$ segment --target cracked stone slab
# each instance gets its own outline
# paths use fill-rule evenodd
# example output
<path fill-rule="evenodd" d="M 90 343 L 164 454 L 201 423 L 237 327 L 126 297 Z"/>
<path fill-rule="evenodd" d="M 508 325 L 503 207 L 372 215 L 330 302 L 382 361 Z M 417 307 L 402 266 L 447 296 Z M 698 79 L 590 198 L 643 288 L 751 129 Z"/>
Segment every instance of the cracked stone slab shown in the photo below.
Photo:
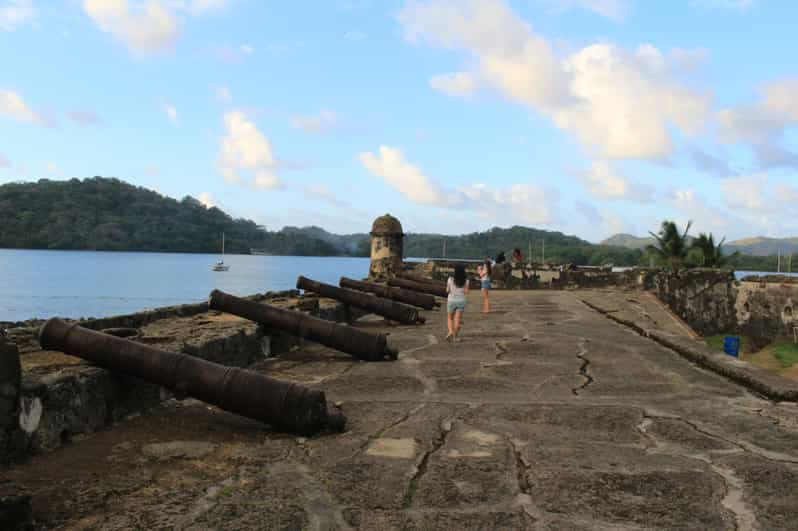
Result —
<path fill-rule="evenodd" d="M 311 343 L 252 366 L 255 371 L 325 390 L 328 401 L 338 403 L 348 419 L 346 432 L 297 437 L 193 401 L 169 401 L 150 413 L 129 419 L 2 473 L 30 492 L 37 522 L 47 528 L 424 529 L 794 529 L 798 431 L 795 404 L 772 403 L 719 375 L 698 367 L 669 348 L 612 321 L 581 303 L 578 292 L 555 291 L 497 292 L 492 296 L 496 313 L 484 317 L 467 309 L 462 343 L 447 344 L 444 311 L 425 312 L 426 326 L 396 328 L 377 321 L 354 325 L 386 333 L 403 351 L 395 363 L 359 363 L 350 357 Z M 214 449 L 201 457 L 160 460 L 142 454 L 142 446 L 190 440 Z M 586 373 L 594 380 L 575 395 L 572 390 L 586 383 Z M 468 308 L 478 308 L 479 294 L 474 293 Z"/>

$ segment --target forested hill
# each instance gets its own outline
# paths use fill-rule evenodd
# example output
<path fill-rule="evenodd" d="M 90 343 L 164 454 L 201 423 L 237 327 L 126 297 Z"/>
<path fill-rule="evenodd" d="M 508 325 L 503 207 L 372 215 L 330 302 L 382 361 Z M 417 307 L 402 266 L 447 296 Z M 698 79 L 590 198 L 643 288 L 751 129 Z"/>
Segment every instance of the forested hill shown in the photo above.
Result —
<path fill-rule="evenodd" d="M 116 179 L 95 177 L 83 180 L 53 181 L 44 179 L 34 183 L 13 183 L 0 186 L 0 248 L 62 249 L 191 252 L 219 252 L 222 231 L 226 239 L 226 251 L 232 253 L 248 253 L 250 248 L 259 248 L 276 255 L 345 255 L 368 256 L 371 242 L 365 228 L 363 233 L 343 235 L 332 234 L 319 227 L 286 227 L 278 231 L 268 231 L 249 220 L 234 219 L 218 208 L 208 208 L 189 195 L 179 201 Z M 444 239 L 447 258 L 483 258 L 504 251 L 508 257 L 516 246 L 526 255 L 531 245 L 533 259 L 540 259 L 544 240 L 546 261 L 596 265 L 611 263 L 618 265 L 634 265 L 640 261 L 641 251 L 593 244 L 565 234 L 517 226 L 505 229 L 498 228 L 457 236 L 409 233 L 405 238 L 405 257 L 442 257 Z"/>
<path fill-rule="evenodd" d="M 289 232 L 268 232 L 250 220 L 234 219 L 218 208 L 208 208 L 189 195 L 179 201 L 116 179 L 96 177 L 82 180 L 54 181 L 44 179 L 34 183 L 11 183 L 0 186 L 0 248 L 61 249 L 189 252 L 220 252 L 221 234 L 225 233 L 226 251 L 232 253 L 248 253 L 251 247 L 263 248 L 274 254 L 295 255 L 334 255 L 343 254 L 335 245 L 317 237 Z"/>
<path fill-rule="evenodd" d="M 641 260 L 642 251 L 609 246 L 592 244 L 575 236 L 553 231 L 548 231 L 519 226 L 514 226 L 506 229 L 495 227 L 485 232 L 478 232 L 457 236 L 446 236 L 434 234 L 407 234 L 405 240 L 405 255 L 411 257 L 442 257 L 444 240 L 446 244 L 446 258 L 493 258 L 500 252 L 504 251 L 509 261 L 513 249 L 519 248 L 526 259 L 531 247 L 531 260 L 540 261 L 544 258 L 544 244 L 545 246 L 545 261 L 557 263 L 567 262 L 584 265 L 599 265 L 611 263 L 617 265 L 635 265 Z"/>

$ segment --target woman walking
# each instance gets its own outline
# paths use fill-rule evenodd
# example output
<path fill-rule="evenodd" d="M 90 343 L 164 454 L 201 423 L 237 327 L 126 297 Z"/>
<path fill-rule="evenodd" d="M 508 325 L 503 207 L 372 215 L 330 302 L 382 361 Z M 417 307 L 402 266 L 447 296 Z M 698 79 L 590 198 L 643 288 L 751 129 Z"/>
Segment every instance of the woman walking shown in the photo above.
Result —
<path fill-rule="evenodd" d="M 469 288 L 464 267 L 462 264 L 456 264 L 453 275 L 448 278 L 447 283 L 447 321 L 448 333 L 446 337 L 446 341 L 450 341 L 459 342 L 458 335 L 460 330 L 462 314 L 464 311 L 466 303 L 466 298 Z"/>
<path fill-rule="evenodd" d="M 489 293 L 492 286 L 491 281 L 492 268 L 490 259 L 486 259 L 483 264 L 479 267 L 478 271 L 481 283 L 481 291 L 483 298 L 482 314 L 488 314 L 490 311 L 490 306 Z"/>

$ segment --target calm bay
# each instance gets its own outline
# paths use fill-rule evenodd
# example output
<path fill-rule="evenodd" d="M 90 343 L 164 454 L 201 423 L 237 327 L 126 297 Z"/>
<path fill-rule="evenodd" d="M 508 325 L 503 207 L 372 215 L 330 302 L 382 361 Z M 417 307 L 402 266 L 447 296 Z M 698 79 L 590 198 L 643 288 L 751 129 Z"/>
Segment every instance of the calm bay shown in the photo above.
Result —
<path fill-rule="evenodd" d="M 293 289 L 299 274 L 336 285 L 341 275 L 359 279 L 368 275 L 369 259 L 350 257 L 318 257 L 227 255 L 223 259 L 231 268 L 225 272 L 215 272 L 210 269 L 219 258 L 216 254 L 149 253 L 129 252 L 64 251 L 0 249 L 0 321 L 19 321 L 33 318 L 66 317 L 98 317 L 128 313 L 164 306 L 203 301 L 214 288 L 238 295 Z"/>

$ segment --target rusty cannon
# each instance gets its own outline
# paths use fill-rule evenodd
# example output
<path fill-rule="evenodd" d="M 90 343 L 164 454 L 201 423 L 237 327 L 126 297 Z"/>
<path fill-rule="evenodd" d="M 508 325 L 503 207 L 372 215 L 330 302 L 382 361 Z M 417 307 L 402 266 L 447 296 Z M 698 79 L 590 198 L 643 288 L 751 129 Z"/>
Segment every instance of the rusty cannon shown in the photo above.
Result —
<path fill-rule="evenodd" d="M 163 351 L 147 345 L 67 323 L 57 318 L 51 318 L 42 327 L 38 336 L 43 349 L 61 351 L 67 354 L 85 359 L 103 368 L 124 373 L 173 390 L 177 396 L 190 396 L 234 413 L 264 422 L 282 430 L 302 435 L 310 435 L 324 428 L 342 431 L 346 421 L 345 417 L 335 409 L 329 408 L 323 391 L 312 389 L 299 384 L 277 380 L 249 370 L 221 365 L 186 354 Z"/>
<path fill-rule="evenodd" d="M 375 334 L 301 313 L 243 299 L 215 289 L 210 295 L 208 308 L 240 316 L 268 327 L 272 327 L 344 352 L 364 361 L 380 361 L 397 359 L 399 353 L 389 345 L 385 334 Z"/>
<path fill-rule="evenodd" d="M 338 284 L 342 287 L 375 294 L 377 296 L 416 306 L 428 310 L 432 310 L 439 304 L 436 300 L 434 296 L 431 295 L 375 283 L 363 282 L 351 279 L 342 276 Z"/>
<path fill-rule="evenodd" d="M 313 292 L 325 297 L 337 300 L 345 304 L 386 318 L 390 320 L 405 324 L 411 324 L 424 323 L 426 320 L 415 307 L 369 294 L 335 286 L 309 279 L 303 276 L 299 276 L 296 285 L 297 289 Z"/>
<path fill-rule="evenodd" d="M 425 283 L 398 278 L 388 279 L 388 285 L 390 286 L 397 287 L 423 293 L 434 295 L 440 297 L 447 297 L 446 287 L 442 284 Z"/>
<path fill-rule="evenodd" d="M 438 281 L 431 278 L 424 277 L 413 274 L 407 273 L 397 273 L 395 278 L 412 281 L 424 284 L 429 284 L 435 286 L 445 286 L 445 282 Z"/>

